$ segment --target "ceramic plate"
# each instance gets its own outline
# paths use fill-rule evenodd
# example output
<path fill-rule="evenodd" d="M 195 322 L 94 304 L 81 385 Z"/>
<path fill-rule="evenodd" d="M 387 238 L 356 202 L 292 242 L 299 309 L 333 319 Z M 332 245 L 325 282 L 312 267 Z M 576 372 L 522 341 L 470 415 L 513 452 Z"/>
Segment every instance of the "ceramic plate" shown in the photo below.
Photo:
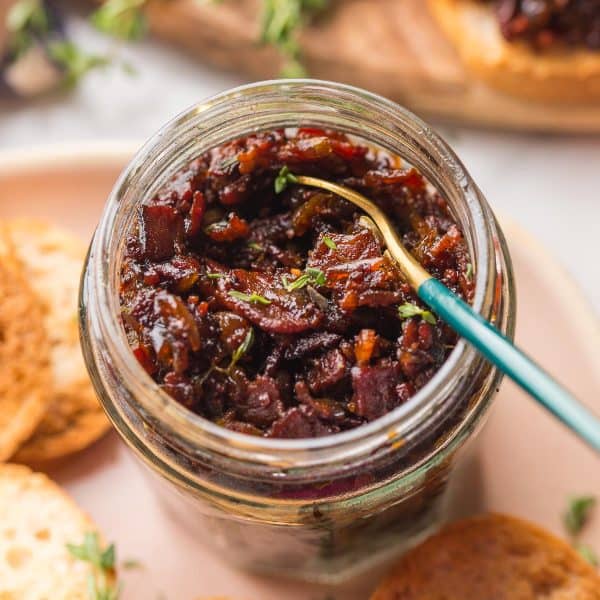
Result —
<path fill-rule="evenodd" d="M 123 600 L 143 599 L 193 600 L 220 595 L 235 600 L 365 600 L 377 577 L 366 577 L 344 590 L 332 590 L 257 577 L 232 570 L 204 550 L 201 542 L 177 527 L 160 509 L 137 462 L 113 432 L 97 444 L 50 472 L 96 520 L 109 539 L 115 541 L 121 559 L 136 559 L 145 568 L 123 572 Z M 576 494 L 600 494 L 600 467 L 596 456 L 509 382 L 505 382 L 496 400 L 488 422 L 453 481 L 450 508 L 456 516 L 490 510 L 506 512 L 533 520 L 562 535 L 561 515 L 569 496 Z M 533 238 L 505 219 L 503 225 L 514 262 L 518 294 L 518 342 L 580 397 L 600 412 L 600 326 L 576 287 Z M 114 181 L 132 153 L 133 145 L 66 148 L 0 156 L 0 217 L 28 216 L 49 219 L 89 240 Z M 600 514 L 586 531 L 586 540 L 600 551 Z"/>

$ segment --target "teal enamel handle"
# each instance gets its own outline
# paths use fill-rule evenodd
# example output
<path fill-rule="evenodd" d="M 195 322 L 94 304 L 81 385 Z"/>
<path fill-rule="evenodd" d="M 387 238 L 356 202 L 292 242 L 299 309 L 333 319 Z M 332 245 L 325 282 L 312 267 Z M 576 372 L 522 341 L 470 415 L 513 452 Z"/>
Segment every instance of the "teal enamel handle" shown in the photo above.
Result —
<path fill-rule="evenodd" d="M 418 295 L 437 315 L 485 356 L 488 360 L 499 368 L 596 450 L 600 452 L 600 419 L 585 407 L 569 392 L 519 349 L 498 330 L 434 277 L 422 283 L 418 290 Z"/>

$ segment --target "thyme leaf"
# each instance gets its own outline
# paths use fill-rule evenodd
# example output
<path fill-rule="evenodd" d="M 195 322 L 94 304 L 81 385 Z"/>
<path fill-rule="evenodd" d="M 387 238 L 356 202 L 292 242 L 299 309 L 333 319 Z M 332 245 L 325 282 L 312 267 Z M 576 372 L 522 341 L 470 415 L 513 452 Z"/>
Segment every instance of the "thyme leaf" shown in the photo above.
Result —
<path fill-rule="evenodd" d="M 290 292 L 292 291 L 301 289 L 310 284 L 321 286 L 326 284 L 326 276 L 322 270 L 315 268 L 307 268 L 305 272 L 299 276 L 293 281 L 289 283 L 285 275 L 282 280 L 284 284 L 286 291 Z"/>
<path fill-rule="evenodd" d="M 337 250 L 337 245 L 334 241 L 333 239 L 328 236 L 324 235 L 322 239 L 323 243 L 329 248 L 333 250 Z"/>
<path fill-rule="evenodd" d="M 123 40 L 133 41 L 141 39 L 145 34 L 147 30 L 147 24 L 143 9 L 148 0 L 107 0 L 104 4 L 97 9 L 91 16 L 91 22 L 98 30 L 102 32 Z"/>
<path fill-rule="evenodd" d="M 229 295 L 235 299 L 250 303 L 255 303 L 265 305 L 270 305 L 271 301 L 266 298 L 265 297 L 255 293 L 249 294 L 244 293 L 234 290 L 229 291 Z"/>
<path fill-rule="evenodd" d="M 241 344 L 237 348 L 232 355 L 232 358 L 227 370 L 228 373 L 230 373 L 237 363 L 248 351 L 252 345 L 254 341 L 254 329 L 250 328 Z"/>
<path fill-rule="evenodd" d="M 593 566 L 598 566 L 600 562 L 597 554 L 592 547 L 578 540 L 583 530 L 589 521 L 593 510 L 597 502 L 597 498 L 589 496 L 582 496 L 572 497 L 569 501 L 567 509 L 563 515 L 563 523 L 569 535 L 572 544 L 576 551 L 588 562 Z"/>
<path fill-rule="evenodd" d="M 473 266 L 471 262 L 468 262 L 466 270 L 465 275 L 468 280 L 472 280 L 473 278 Z"/>
<path fill-rule="evenodd" d="M 263 7 L 261 21 L 261 42 L 277 47 L 284 60 L 281 76 L 286 77 L 306 77 L 306 71 L 302 63 L 301 51 L 297 39 L 298 31 L 312 15 L 325 9 L 329 5 L 329 0 L 263 0 Z"/>
<path fill-rule="evenodd" d="M 110 570 L 114 569 L 115 563 L 115 550 L 114 543 L 104 550 L 101 549 L 98 533 L 93 532 L 89 532 L 85 534 L 83 543 L 81 545 L 67 544 L 67 548 L 71 555 L 83 561 L 89 562 L 96 567 L 102 570 Z"/>
<path fill-rule="evenodd" d="M 50 55 L 53 60 L 61 66 L 64 71 L 64 83 L 66 87 L 74 87 L 80 80 L 83 77 L 93 69 L 100 68 L 107 66 L 110 61 L 107 57 L 99 55 L 86 53 L 77 46 L 71 42 L 65 41 L 56 41 L 49 44 L 48 49 Z"/>
<path fill-rule="evenodd" d="M 41 0 L 20 0 L 11 6 L 5 18 L 5 25 L 6 29 L 10 34 L 10 50 L 17 57 L 24 53 L 33 43 L 36 36 L 38 37 L 45 36 L 50 31 L 50 21 L 49 16 Z"/>
<path fill-rule="evenodd" d="M 398 311 L 399 315 L 402 319 L 410 318 L 415 316 L 419 316 L 428 323 L 434 325 L 437 323 L 436 318 L 432 312 L 428 310 L 423 309 L 416 305 L 408 302 L 406 302 L 398 307 Z"/>
<path fill-rule="evenodd" d="M 77 559 L 92 565 L 94 572 L 89 574 L 88 579 L 88 592 L 91 600 L 118 600 L 120 592 L 118 586 L 114 586 L 110 580 L 110 578 L 114 573 L 116 558 L 115 546 L 112 544 L 105 549 L 101 548 L 99 537 L 96 532 L 89 532 L 84 535 L 83 543 L 79 545 L 73 544 L 67 544 L 67 549 L 70 554 Z"/>
<path fill-rule="evenodd" d="M 295 175 L 291 173 L 288 167 L 284 165 L 281 169 L 278 175 L 275 180 L 274 185 L 275 193 L 278 194 L 282 193 L 288 186 L 290 184 L 297 183 L 297 179 Z"/>
<path fill-rule="evenodd" d="M 579 535 L 587 523 L 591 515 L 591 512 L 595 506 L 597 501 L 595 497 L 591 496 L 572 497 L 567 509 L 563 516 L 563 522 L 570 536 L 575 537 Z"/>

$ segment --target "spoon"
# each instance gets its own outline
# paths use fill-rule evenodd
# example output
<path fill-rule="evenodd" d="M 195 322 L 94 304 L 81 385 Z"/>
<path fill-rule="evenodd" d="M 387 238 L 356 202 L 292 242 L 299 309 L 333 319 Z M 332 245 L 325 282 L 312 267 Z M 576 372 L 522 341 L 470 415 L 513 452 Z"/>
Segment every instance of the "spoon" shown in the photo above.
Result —
<path fill-rule="evenodd" d="M 379 230 L 390 254 L 394 258 L 407 281 L 421 299 L 442 319 L 479 351 L 482 355 L 506 374 L 596 451 L 600 452 L 600 419 L 582 404 L 550 375 L 519 349 L 495 327 L 438 280 L 429 274 L 404 246 L 397 233 L 385 214 L 370 200 L 356 191 L 319 178 L 294 175 L 287 170 L 279 175 L 288 183 L 294 183 L 324 189 L 342 197 L 356 205 L 368 214 Z"/>

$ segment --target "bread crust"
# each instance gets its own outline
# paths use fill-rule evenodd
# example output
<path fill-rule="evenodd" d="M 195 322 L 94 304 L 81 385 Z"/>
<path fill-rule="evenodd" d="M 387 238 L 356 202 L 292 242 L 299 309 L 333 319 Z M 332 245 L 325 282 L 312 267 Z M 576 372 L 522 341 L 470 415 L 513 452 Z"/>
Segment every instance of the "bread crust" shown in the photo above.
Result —
<path fill-rule="evenodd" d="M 67 549 L 66 544 L 81 544 L 86 533 L 98 531 L 95 524 L 58 485 L 43 474 L 33 472 L 26 466 L 4 463 L 0 468 L 0 597 L 24 600 L 88 600 L 88 578 L 94 574 L 93 566 L 72 556 Z"/>
<path fill-rule="evenodd" d="M 13 454 L 20 444 L 28 438 L 41 420 L 45 411 L 45 395 L 50 383 L 49 344 L 43 325 L 43 315 L 37 299 L 24 276 L 16 258 L 6 230 L 0 224 L 0 461 L 5 461 Z"/>
<path fill-rule="evenodd" d="M 88 376 L 80 349 L 77 316 L 79 278 L 87 248 L 78 238 L 50 224 L 28 219 L 18 219 L 8 223 L 7 228 L 16 253 L 39 298 L 44 314 L 44 325 L 51 344 L 51 359 L 53 382 L 47 395 L 47 412 L 33 434 L 14 456 L 13 461 L 34 465 L 56 460 L 87 447 L 109 430 L 109 423 L 98 401 Z"/>
<path fill-rule="evenodd" d="M 477 0 L 428 0 L 429 9 L 443 30 L 454 44 L 462 61 L 475 76 L 493 88 L 515 96 L 544 103 L 594 104 L 600 102 L 600 53 L 582 48 L 560 48 L 537 51 L 525 42 L 508 42 L 502 35 L 496 18 L 490 6 Z"/>
<path fill-rule="evenodd" d="M 459 521 L 447 526 L 405 555 L 373 594 L 370 600 L 458 600 L 492 598 L 499 600 L 600 600 L 600 576 L 571 546 L 537 526 L 516 518 L 499 514 L 489 514 Z"/>

